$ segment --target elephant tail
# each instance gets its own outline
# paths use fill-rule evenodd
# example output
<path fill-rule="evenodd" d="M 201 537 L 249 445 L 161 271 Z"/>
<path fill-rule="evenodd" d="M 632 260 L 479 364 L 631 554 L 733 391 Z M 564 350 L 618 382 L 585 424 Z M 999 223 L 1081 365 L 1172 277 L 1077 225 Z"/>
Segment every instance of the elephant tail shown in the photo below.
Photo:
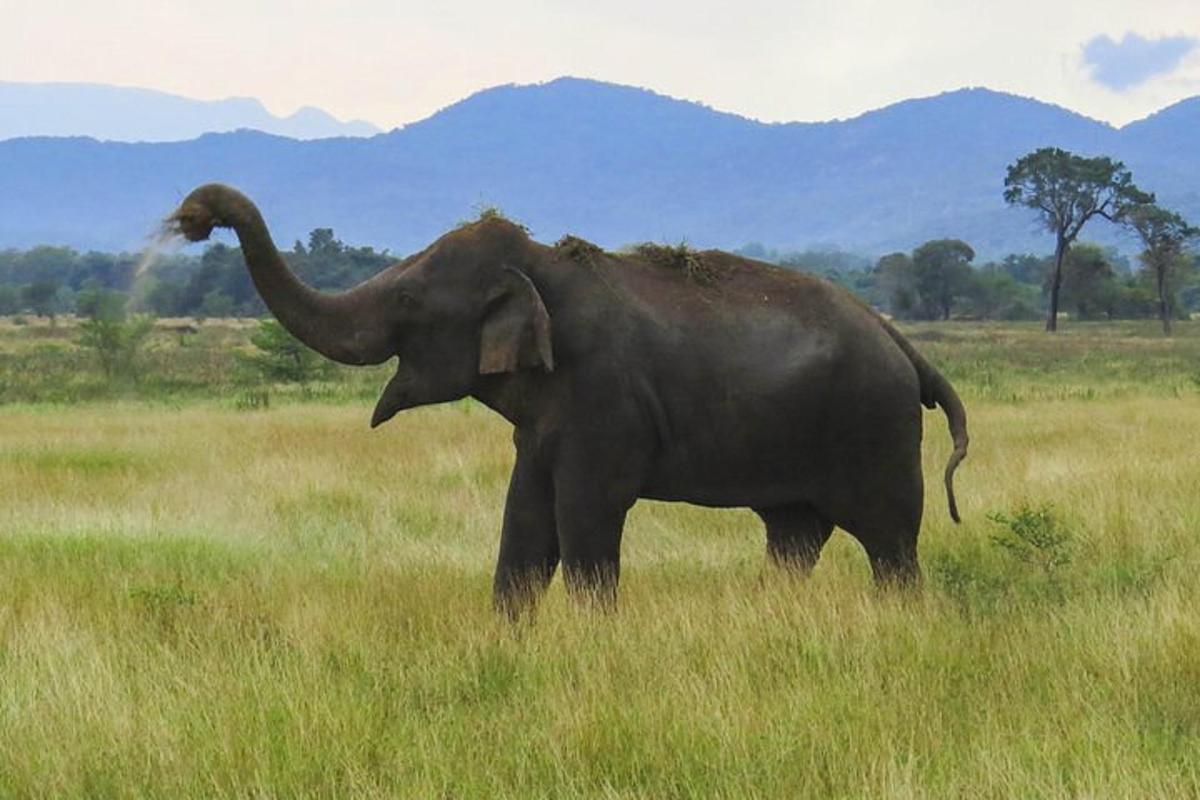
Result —
<path fill-rule="evenodd" d="M 945 414 L 954 445 L 954 449 L 945 468 L 944 479 L 950 515 L 955 523 L 961 522 L 953 489 L 953 475 L 961 461 L 966 457 L 969 440 L 965 408 L 961 400 L 947 379 L 925 360 L 897 329 L 880 316 L 881 322 L 889 335 L 907 356 L 918 373 L 920 385 L 921 401 L 924 406 L 931 409 L 940 406 Z"/>
<path fill-rule="evenodd" d="M 961 522 L 953 489 L 953 475 L 961 461 L 966 457 L 969 440 L 965 409 L 961 400 L 947 379 L 927 364 L 930 376 L 929 381 L 933 386 L 932 396 L 935 403 L 941 407 L 947 418 L 949 428 L 954 444 L 954 449 L 945 468 L 944 479 L 947 495 L 950 515 L 955 523 Z M 933 408 L 934 403 L 926 403 L 927 407 Z M 927 380 L 922 375 L 922 385 Z M 922 394 L 926 394 L 923 387 Z"/>

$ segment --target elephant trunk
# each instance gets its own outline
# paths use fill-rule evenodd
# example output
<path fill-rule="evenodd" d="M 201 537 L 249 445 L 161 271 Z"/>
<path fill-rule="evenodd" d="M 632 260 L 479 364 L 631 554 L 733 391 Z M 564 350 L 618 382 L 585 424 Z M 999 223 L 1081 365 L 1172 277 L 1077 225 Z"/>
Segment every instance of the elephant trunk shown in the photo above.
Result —
<path fill-rule="evenodd" d="M 385 300 L 378 275 L 341 294 L 322 293 L 307 285 L 290 270 L 277 249 L 258 209 L 246 196 L 231 187 L 210 183 L 194 190 L 167 221 L 167 226 L 194 242 L 207 239 L 214 227 L 228 227 L 235 231 L 254 285 L 268 308 L 285 328 L 309 348 L 340 363 L 358 365 L 382 363 L 395 354 L 390 345 L 378 306 Z"/>

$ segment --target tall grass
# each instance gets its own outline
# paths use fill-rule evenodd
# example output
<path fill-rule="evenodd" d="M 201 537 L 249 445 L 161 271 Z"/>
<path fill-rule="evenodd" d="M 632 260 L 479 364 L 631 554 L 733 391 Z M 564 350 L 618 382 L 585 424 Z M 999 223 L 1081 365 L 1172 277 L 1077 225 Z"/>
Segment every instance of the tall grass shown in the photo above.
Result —
<path fill-rule="evenodd" d="M 1200 563 L 1200 405 L 1183 358 L 1195 340 L 1172 344 L 1100 330 L 1044 345 L 1063 359 L 1062 385 L 1096 386 L 1092 397 L 1077 396 L 1003 342 L 1032 340 L 1031 330 L 914 328 L 920 348 L 952 374 L 969 404 L 973 449 L 956 482 L 965 523 L 952 526 L 936 486 L 950 444 L 940 415 L 926 415 L 927 503 L 920 549 L 928 581 L 919 596 L 880 594 L 872 588 L 865 556 L 849 536 L 836 534 L 810 581 L 798 581 L 765 568 L 763 534 L 751 513 L 639 503 L 626 528 L 621 610 L 610 616 L 572 609 L 556 580 L 534 624 L 510 627 L 489 612 L 490 576 L 512 447 L 504 422 L 472 402 L 408 412 L 374 433 L 368 430 L 369 402 L 284 402 L 253 414 L 199 391 L 176 406 L 128 396 L 83 404 L 19 404 L 0 409 L 0 797 L 360 796 L 365 797 L 1193 797 L 1200 793 L 1200 623 L 1195 573 Z M 1052 577 L 994 542 L 1008 530 L 988 516 L 1049 503 L 1071 555 Z M 1009 389 L 995 392 L 970 376 L 973 364 L 990 364 Z M 1144 358 L 1175 365 L 1144 377 Z"/>

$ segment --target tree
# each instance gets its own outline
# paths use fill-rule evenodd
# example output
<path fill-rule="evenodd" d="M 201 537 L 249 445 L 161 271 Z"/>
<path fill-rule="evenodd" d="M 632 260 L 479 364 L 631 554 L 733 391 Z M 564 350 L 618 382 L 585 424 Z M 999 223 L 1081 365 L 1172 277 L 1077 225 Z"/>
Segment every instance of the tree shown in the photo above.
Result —
<path fill-rule="evenodd" d="M 1186 316 L 1200 310 L 1200 253 L 1192 252 L 1186 261 L 1185 268 L 1182 272 L 1178 272 L 1176 282 L 1178 286 L 1177 292 L 1178 308 L 1180 314 Z"/>
<path fill-rule="evenodd" d="M 974 272 L 967 293 L 972 313 L 983 319 L 1015 320 L 1036 319 L 1039 315 L 1037 308 L 1038 289 L 1018 281 L 1003 265 L 989 264 Z"/>
<path fill-rule="evenodd" d="M 1164 334 L 1170 337 L 1174 295 L 1173 278 L 1187 266 L 1187 257 L 1183 251 L 1186 243 L 1200 234 L 1200 229 L 1191 226 L 1177 213 L 1151 203 L 1133 207 L 1125 216 L 1125 223 L 1136 232 L 1144 247 L 1141 259 L 1144 266 L 1153 275 L 1158 301 L 1158 312 Z"/>
<path fill-rule="evenodd" d="M 919 302 L 911 257 L 903 252 L 896 252 L 881 257 L 874 268 L 875 276 L 892 314 L 898 317 L 909 317 L 914 315 L 918 308 Z"/>
<path fill-rule="evenodd" d="M 83 289 L 77 294 L 75 304 L 76 313 L 89 319 L 106 318 L 119 318 L 124 315 L 127 299 L 126 294 L 92 285 Z"/>
<path fill-rule="evenodd" d="M 70 248 L 41 245 L 22 253 L 16 278 L 20 282 L 36 283 L 43 281 L 53 282 L 57 286 L 69 284 L 76 269 L 78 253 Z"/>
<path fill-rule="evenodd" d="M 1131 172 L 1120 162 L 1105 157 L 1087 158 L 1056 148 L 1042 148 L 1026 155 L 1008 167 L 1005 179 L 1004 200 L 1011 205 L 1021 205 L 1036 211 L 1056 241 L 1046 325 L 1047 332 L 1056 332 L 1063 263 L 1066 254 L 1086 223 L 1097 216 L 1119 223 L 1132 206 L 1153 202 L 1154 196 L 1141 191 L 1133 184 Z"/>
<path fill-rule="evenodd" d="M 83 288 L 90 283 L 95 283 L 104 288 L 128 291 L 133 282 L 137 262 L 129 257 L 115 256 L 111 254 L 90 251 L 77 259 L 72 283 L 78 288 Z"/>
<path fill-rule="evenodd" d="M 304 280 L 316 289 L 343 289 L 356 284 L 374 275 L 396 260 L 385 251 L 378 253 L 369 247 L 350 247 L 335 237 L 334 230 L 327 228 L 318 228 L 310 231 L 307 249 L 298 240 L 290 253 L 285 254 L 285 259 L 290 267 Z M 238 296 L 231 294 L 236 300 Z"/>
<path fill-rule="evenodd" d="M 0 315 L 9 315 L 19 313 L 21 306 L 21 299 L 19 291 L 14 287 L 0 283 Z"/>
<path fill-rule="evenodd" d="M 345 249 L 344 244 L 334 236 L 332 228 L 317 228 L 310 231 L 308 249 L 309 253 L 320 256 L 333 256 L 340 255 Z"/>
<path fill-rule="evenodd" d="M 171 317 L 179 314 L 182 302 L 183 288 L 177 284 L 166 281 L 152 279 L 154 282 L 145 296 L 145 308 L 160 317 Z"/>
<path fill-rule="evenodd" d="M 53 323 L 57 308 L 57 297 L 59 289 L 59 283 L 51 279 L 38 279 L 24 288 L 24 302 L 38 317 L 47 317 Z"/>
<path fill-rule="evenodd" d="M 1030 254 L 1008 254 L 1001 263 L 1000 269 L 1014 279 L 1018 283 L 1037 287 L 1039 292 L 1046 282 L 1046 277 L 1052 262 L 1043 257 Z"/>
<path fill-rule="evenodd" d="M 197 317 L 210 318 L 224 318 L 232 316 L 234 307 L 233 301 L 221 289 L 213 289 L 205 294 L 199 307 L 195 312 Z"/>
<path fill-rule="evenodd" d="M 1093 244 L 1082 243 L 1075 246 L 1066 255 L 1063 266 L 1062 295 L 1063 302 L 1072 308 L 1076 316 L 1082 319 L 1093 318 L 1101 314 L 1112 318 L 1119 291 L 1113 266 L 1103 248 Z"/>
<path fill-rule="evenodd" d="M 781 266 L 796 268 L 816 274 L 827 275 L 870 267 L 870 259 L 860 255 L 839 250 L 835 248 L 817 248 L 795 253 L 790 253 L 782 257 L 779 262 Z"/>
<path fill-rule="evenodd" d="M 241 250 L 216 242 L 207 248 L 201 257 L 199 269 L 192 274 L 182 292 L 178 305 L 181 313 L 213 317 L 224 317 L 233 315 L 237 311 L 256 311 L 261 308 L 261 303 L 244 264 Z"/>
<path fill-rule="evenodd" d="M 304 383 L 328 374 L 331 365 L 317 353 L 303 344 L 297 339 L 275 319 L 262 319 L 250 339 L 256 350 L 253 354 L 241 355 L 241 360 L 269 381 Z"/>
<path fill-rule="evenodd" d="M 912 261 L 916 290 L 928 317 L 948 320 L 955 301 L 969 291 L 972 275 L 970 264 L 975 255 L 973 249 L 963 241 L 952 239 L 942 239 L 927 242 L 913 251 Z"/>

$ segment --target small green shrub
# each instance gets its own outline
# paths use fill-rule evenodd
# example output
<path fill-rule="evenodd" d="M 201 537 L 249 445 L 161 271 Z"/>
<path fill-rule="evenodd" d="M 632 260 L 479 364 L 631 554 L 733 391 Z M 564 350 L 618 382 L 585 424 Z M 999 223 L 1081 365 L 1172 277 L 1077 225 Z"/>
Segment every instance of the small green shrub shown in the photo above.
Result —
<path fill-rule="evenodd" d="M 1023 502 L 1011 515 L 1000 512 L 992 512 L 986 515 L 990 521 L 1002 528 L 1001 532 L 990 537 L 993 543 L 1018 562 L 1037 569 L 1048 584 L 1056 593 L 1061 594 L 1061 571 L 1071 563 L 1073 538 L 1060 519 L 1055 515 L 1052 504 L 1043 504 L 1033 507 Z"/>
<path fill-rule="evenodd" d="M 255 349 L 254 353 L 238 353 L 238 359 L 249 371 L 271 382 L 306 384 L 311 381 L 328 376 L 332 367 L 331 363 L 299 341 L 276 320 L 267 318 L 260 320 L 257 328 L 248 338 Z"/>
<path fill-rule="evenodd" d="M 81 323 L 78 343 L 82 348 L 92 351 L 107 379 L 122 378 L 136 381 L 140 375 L 138 356 L 154 326 L 154 318 L 143 315 L 127 317 L 122 313 L 118 315 L 102 314 Z"/>

